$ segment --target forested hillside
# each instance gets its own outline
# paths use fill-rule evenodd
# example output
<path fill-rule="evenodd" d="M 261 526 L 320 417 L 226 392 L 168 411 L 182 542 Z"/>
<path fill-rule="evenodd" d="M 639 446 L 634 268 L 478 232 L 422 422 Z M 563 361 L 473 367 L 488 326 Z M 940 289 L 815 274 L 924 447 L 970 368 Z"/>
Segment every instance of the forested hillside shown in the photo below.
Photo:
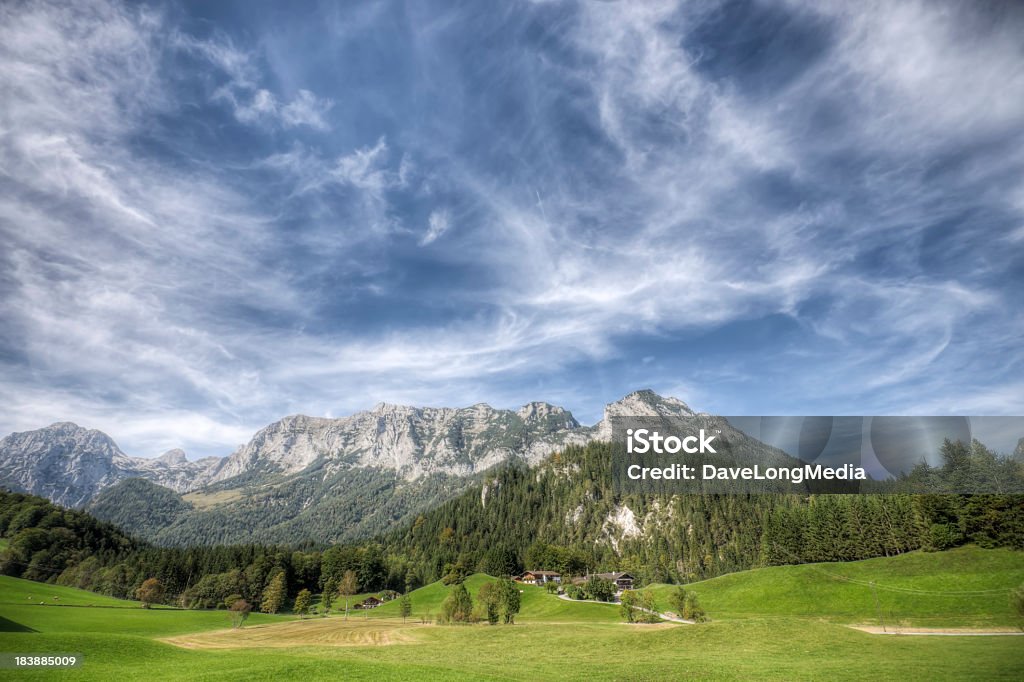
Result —
<path fill-rule="evenodd" d="M 536 468 L 511 467 L 498 472 L 480 486 L 420 517 L 406 530 L 388 535 L 385 545 L 408 559 L 422 575 L 440 575 L 446 564 L 460 562 L 498 575 L 520 561 L 532 568 L 570 568 L 584 563 L 588 568 L 627 569 L 649 582 L 687 582 L 763 565 L 850 560 L 898 554 L 918 548 L 942 549 L 970 542 L 986 546 L 1024 547 L 1024 495 L 912 495 L 903 493 L 870 495 L 616 495 L 611 482 L 612 447 L 602 442 L 583 447 L 569 448 Z M 985 473 L 991 454 L 977 442 L 971 449 L 959 443 L 947 443 L 942 453 L 948 466 L 934 468 L 923 465 L 908 477 L 890 484 L 891 489 L 914 490 L 922 478 L 943 480 L 973 469 Z M 1020 476 L 1021 464 L 1011 462 L 1014 476 Z"/>
<path fill-rule="evenodd" d="M 329 474 L 316 464 L 307 471 L 274 484 L 245 486 L 238 478 L 232 479 L 230 488 L 219 485 L 185 496 L 141 479 L 127 479 L 99 493 L 86 509 L 98 517 L 116 524 L 156 545 L 185 547 L 195 545 L 233 544 L 241 541 L 268 544 L 311 542 L 352 542 L 377 535 L 392 527 L 411 522 L 417 513 L 435 506 L 472 485 L 476 478 L 433 474 L 407 483 L 392 471 L 370 468 L 353 469 Z"/>
<path fill-rule="evenodd" d="M 132 597 L 145 579 L 156 578 L 163 588 L 164 601 L 188 607 L 219 607 L 233 594 L 259 605 L 270 584 L 281 575 L 289 597 L 304 589 L 333 592 L 346 572 L 354 572 L 360 591 L 400 590 L 428 583 L 453 572 L 484 571 L 493 575 L 512 574 L 525 568 L 558 570 L 575 576 L 593 570 L 629 570 L 643 583 L 686 583 L 753 567 L 780 564 L 852 560 L 901 554 L 914 549 L 940 550 L 967 543 L 1024 549 L 1024 496 L 1016 495 L 695 495 L 657 496 L 617 495 L 611 484 L 612 448 L 597 441 L 584 447 L 570 447 L 534 468 L 513 464 L 492 473 L 486 480 L 430 512 L 419 515 L 409 526 L 369 542 L 331 546 L 238 545 L 161 548 L 138 541 L 82 512 L 62 509 L 38 497 L 0 492 L 0 535 L 8 540 L 0 568 L 5 574 L 83 588 L 118 597 Z M 980 448 L 947 443 L 942 452 L 947 462 L 959 462 L 955 467 L 921 468 L 896 485 L 912 488 L 918 475 L 942 480 L 986 459 Z"/>

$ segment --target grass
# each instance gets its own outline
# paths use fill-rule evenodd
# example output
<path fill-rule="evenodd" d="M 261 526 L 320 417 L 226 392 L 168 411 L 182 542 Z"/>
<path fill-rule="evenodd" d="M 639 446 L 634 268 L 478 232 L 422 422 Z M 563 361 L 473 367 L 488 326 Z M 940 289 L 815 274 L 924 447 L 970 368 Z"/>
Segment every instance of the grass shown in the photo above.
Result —
<path fill-rule="evenodd" d="M 412 617 L 416 619 L 426 618 L 431 619 L 435 618 L 441 611 L 441 605 L 451 588 L 445 585 L 440 580 L 413 591 L 410 594 L 412 605 Z M 467 577 L 464 583 L 467 589 L 475 600 L 480 587 L 484 584 L 496 579 L 483 573 L 477 573 Z M 382 605 L 373 610 L 373 615 L 380 617 L 396 616 L 400 615 L 400 605 L 399 600 L 393 600 Z"/>
<path fill-rule="evenodd" d="M 0 575 L 0 632 L 22 631 L 73 633 L 103 632 L 113 634 L 128 634 L 155 637 L 231 627 L 230 618 L 226 610 L 186 610 L 163 607 L 143 609 L 138 602 L 116 599 L 73 588 L 39 583 Z M 252 613 L 247 622 L 253 624 L 281 622 L 291 617 Z"/>
<path fill-rule="evenodd" d="M 715 621 L 699 626 L 662 624 L 649 626 L 619 624 L 616 605 L 564 602 L 536 587 L 522 586 L 522 610 L 515 626 L 439 626 L 400 622 L 397 601 L 344 621 L 340 617 L 300 619 L 254 614 L 243 630 L 228 630 L 224 611 L 142 610 L 129 601 L 88 608 L 10 604 L 27 590 L 63 590 L 61 600 L 98 600 L 94 594 L 0 578 L 0 621 L 17 627 L 0 627 L 0 651 L 27 653 L 79 653 L 86 665 L 70 674 L 81 680 L 137 679 L 202 680 L 254 679 L 455 680 L 755 679 L 780 680 L 820 678 L 937 680 L 956 679 L 1016 680 L 1024 678 L 1024 637 L 896 637 L 867 634 L 841 625 L 866 619 L 861 585 L 821 574 L 813 565 L 753 570 L 692 585 Z M 817 567 L 848 578 L 875 580 L 879 586 L 935 591 L 955 580 L 961 589 L 1000 589 L 1020 581 L 1024 554 L 967 548 L 943 554 L 925 554 Z M 892 591 L 923 620 L 941 618 L 962 626 L 960 599 Z M 414 614 L 438 613 L 449 588 L 436 582 L 411 593 Z M 70 675 L 61 671 L 4 671 L 4 679 L 53 679 Z M 986 621 L 997 600 L 986 598 L 968 615 L 972 622 Z M 473 595 L 490 577 L 477 573 L 466 581 Z M 670 587 L 658 586 L 655 592 L 664 597 Z"/>
<path fill-rule="evenodd" d="M 915 552 L 895 557 L 851 562 L 772 567 L 741 572 L 687 585 L 685 589 L 694 591 L 712 619 L 730 619 L 771 616 L 817 618 L 842 623 L 878 623 L 879 610 L 886 623 L 930 627 L 994 627 L 1015 626 L 1018 620 L 1010 609 L 1008 594 L 1010 589 L 1024 584 L 1024 553 L 1006 549 L 986 550 L 975 547 L 963 547 L 940 553 Z M 668 596 L 676 586 L 659 585 L 651 587 L 662 610 L 670 610 Z M 876 604 L 870 582 L 875 582 Z"/>
<path fill-rule="evenodd" d="M 240 499 L 243 495 L 244 491 L 240 489 L 229 489 L 212 492 L 201 492 L 189 493 L 182 496 L 185 501 L 191 503 L 195 509 L 207 509 Z"/>
<path fill-rule="evenodd" d="M 267 647 L 251 640 L 257 628 L 244 628 L 230 645 L 246 648 L 186 648 L 136 635 L 98 633 L 0 633 L 0 649 L 28 653 L 79 653 L 86 663 L 73 677 L 84 680 L 135 679 L 204 680 L 233 679 L 325 679 L 534 680 L 677 679 L 682 678 L 783 680 L 816 678 L 873 679 L 881 677 L 929 680 L 960 679 L 1015 680 L 1024 675 L 1024 660 L 1018 638 L 906 638 L 877 636 L 826 623 L 753 620 L 711 623 L 705 626 L 631 626 L 619 624 L 577 624 L 570 627 L 546 623 L 500 627 L 401 626 L 398 622 L 377 624 L 409 639 L 384 646 L 355 642 L 345 632 L 365 628 L 365 624 L 326 619 L 343 643 L 335 646 L 316 638 L 295 640 L 293 648 Z M 52 679 L 69 674 L 59 672 L 11 673 L 7 679 Z M 262 637 L 273 639 L 278 635 L 271 628 L 294 628 L 293 624 L 266 627 Z"/>
<path fill-rule="evenodd" d="M 117 599 L 70 587 L 46 584 L 4 576 L 0 576 L 0 605 L 37 605 L 41 602 L 51 605 L 101 606 L 138 608 L 140 603 Z"/>

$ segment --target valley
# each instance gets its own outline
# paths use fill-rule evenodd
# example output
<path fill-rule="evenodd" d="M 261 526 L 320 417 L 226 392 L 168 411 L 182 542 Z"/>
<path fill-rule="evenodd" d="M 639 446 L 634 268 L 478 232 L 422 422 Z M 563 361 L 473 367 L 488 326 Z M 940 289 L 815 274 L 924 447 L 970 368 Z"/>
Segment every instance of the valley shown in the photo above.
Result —
<path fill-rule="evenodd" d="M 624 625 L 616 605 L 565 602 L 537 587 L 522 586 L 522 608 L 514 626 L 432 624 L 450 587 L 438 582 L 410 592 L 414 614 L 403 624 L 396 600 L 370 611 L 301 619 L 291 614 L 253 614 L 241 630 L 231 630 L 225 610 L 140 609 L 136 603 L 101 599 L 87 592 L 0 577 L 0 650 L 24 652 L 78 652 L 86 662 L 74 675 L 84 680 L 146 677 L 159 670 L 162 679 L 223 679 L 245 677 L 285 679 L 406 679 L 412 676 L 443 680 L 620 679 L 736 678 L 783 679 L 826 676 L 835 679 L 876 679 L 880 676 L 919 679 L 1019 679 L 1024 669 L 1018 636 L 885 637 L 856 630 L 846 625 L 872 623 L 874 607 L 862 581 L 902 591 L 886 605 L 902 609 L 902 627 L 956 624 L 969 631 L 1000 626 L 1007 630 L 1012 618 L 1005 601 L 993 594 L 1024 581 L 1024 563 L 1016 552 L 968 547 L 938 554 L 911 553 L 902 557 L 848 563 L 757 569 L 686 586 L 699 593 L 712 619 L 703 625 Z M 992 590 L 992 595 L 963 612 L 964 600 L 942 594 L 941 586 L 951 583 L 970 590 Z M 58 594 L 65 607 L 14 603 L 36 592 Z M 18 671 L 10 679 L 56 679 L 66 672 Z M 465 583 L 475 598 L 490 576 L 474 574 Z M 818 591 L 805 589 L 808 584 L 827 584 Z M 825 569 L 832 578 L 809 575 Z M 668 587 L 652 586 L 659 598 Z"/>

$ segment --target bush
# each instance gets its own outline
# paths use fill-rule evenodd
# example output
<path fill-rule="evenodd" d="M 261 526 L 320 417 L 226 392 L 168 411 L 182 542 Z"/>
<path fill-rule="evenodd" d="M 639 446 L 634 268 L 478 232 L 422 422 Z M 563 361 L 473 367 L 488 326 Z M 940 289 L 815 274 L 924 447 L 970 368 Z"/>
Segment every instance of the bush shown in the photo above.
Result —
<path fill-rule="evenodd" d="M 609 580 L 595 576 L 591 576 L 586 583 L 586 590 L 589 595 L 589 597 L 597 601 L 610 602 L 614 599 L 616 589 L 614 584 Z"/>
<path fill-rule="evenodd" d="M 251 611 L 251 606 L 245 599 L 239 599 L 229 607 L 229 611 L 234 629 L 235 628 L 241 628 Z"/>
<path fill-rule="evenodd" d="M 623 617 L 628 623 L 632 623 L 636 621 L 637 613 L 638 597 L 636 592 L 632 590 L 626 590 L 621 594 L 620 603 L 620 612 Z"/>
<path fill-rule="evenodd" d="M 565 594 L 571 599 L 586 599 L 586 595 L 579 585 L 569 583 L 565 588 Z"/>
<path fill-rule="evenodd" d="M 669 602 L 671 607 L 678 616 L 683 617 L 687 596 L 687 592 L 684 588 L 680 586 L 670 595 Z"/>
<path fill-rule="evenodd" d="M 699 623 L 707 622 L 707 616 L 705 611 L 699 603 L 697 595 L 691 591 L 686 594 L 684 606 L 681 618 Z"/>
<path fill-rule="evenodd" d="M 638 621 L 645 623 L 656 623 L 661 621 L 655 601 L 654 596 L 650 590 L 645 590 L 640 593 L 639 603 L 641 610 L 638 615 Z"/>
<path fill-rule="evenodd" d="M 951 548 L 960 544 L 963 540 L 963 534 L 958 526 L 950 523 L 935 523 L 931 525 L 926 541 L 926 548 L 935 551 L 940 551 Z"/>

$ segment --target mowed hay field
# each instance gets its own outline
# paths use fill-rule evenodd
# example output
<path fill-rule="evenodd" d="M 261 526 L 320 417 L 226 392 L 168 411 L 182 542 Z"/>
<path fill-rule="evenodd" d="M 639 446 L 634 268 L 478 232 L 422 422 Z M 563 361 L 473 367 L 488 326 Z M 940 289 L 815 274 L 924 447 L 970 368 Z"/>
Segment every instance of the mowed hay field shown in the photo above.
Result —
<path fill-rule="evenodd" d="M 0 651 L 27 653 L 76 653 L 84 656 L 85 666 L 73 671 L 3 671 L 4 679 L 203 679 L 356 679 L 495 680 L 802 679 L 1024 679 L 1024 637 L 930 637 L 873 635 L 845 626 L 863 619 L 859 611 L 844 606 L 848 600 L 782 599 L 771 586 L 788 584 L 787 568 L 799 576 L 803 566 L 736 573 L 737 584 L 711 585 L 722 578 L 694 585 L 714 621 L 703 625 L 627 625 L 619 622 L 617 605 L 564 602 L 538 588 L 523 586 L 523 608 L 515 626 L 445 626 L 420 624 L 426 615 L 436 616 L 448 588 L 436 582 L 412 593 L 414 615 L 403 624 L 396 601 L 369 612 L 310 619 L 254 614 L 242 630 L 229 630 L 225 611 L 144 610 L 129 601 L 100 606 L 59 606 L 11 603 L 26 591 L 59 589 L 9 578 L 0 579 Z M 1022 554 L 966 548 L 965 552 L 914 555 L 878 560 L 871 573 L 880 585 L 887 570 L 889 582 L 918 573 L 918 585 L 970 572 L 964 567 L 975 565 L 993 590 L 1008 589 L 1020 576 Z M 933 605 L 921 612 L 926 619 L 940 615 L 956 623 L 956 613 L 945 613 L 937 596 Z M 66 601 L 96 602 L 96 595 L 73 590 L 57 595 Z M 479 573 L 466 580 L 472 594 L 490 578 Z M 826 565 L 833 570 L 866 570 L 859 563 Z M 746 578 L 754 587 L 729 597 Z M 836 589 L 860 589 L 860 584 L 840 581 Z M 742 598 L 748 603 L 728 609 L 729 600 Z M 968 625 L 990 622 L 975 615 Z M 1001 608 L 1009 609 L 1004 595 Z"/>
<path fill-rule="evenodd" d="M 312 618 L 281 623 L 249 626 L 239 629 L 228 629 L 177 636 L 161 640 L 175 645 L 187 648 L 210 649 L 254 648 L 291 648 L 299 646 L 383 646 L 417 641 L 415 631 L 429 626 L 411 624 L 399 627 L 395 622 L 365 619 Z"/>

